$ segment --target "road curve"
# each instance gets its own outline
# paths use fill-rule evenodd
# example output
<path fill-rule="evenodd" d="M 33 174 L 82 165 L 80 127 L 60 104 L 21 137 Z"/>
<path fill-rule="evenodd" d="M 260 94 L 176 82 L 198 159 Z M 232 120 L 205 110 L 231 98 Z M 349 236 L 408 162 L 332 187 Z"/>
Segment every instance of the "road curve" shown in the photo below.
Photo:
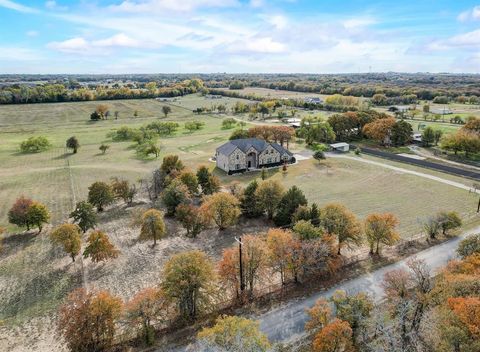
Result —
<path fill-rule="evenodd" d="M 472 230 L 468 231 L 461 235 L 439 245 L 429 248 L 403 260 L 381 268 L 375 271 L 341 283 L 325 291 L 320 292 L 306 298 L 291 301 L 279 307 L 260 315 L 251 317 L 260 322 L 260 328 L 268 337 L 273 342 L 290 342 L 302 336 L 304 332 L 304 325 L 307 320 L 306 309 L 312 307 L 316 300 L 322 297 L 328 298 L 337 290 L 344 290 L 350 293 L 356 293 L 362 291 L 371 295 L 375 301 L 379 301 L 383 299 L 384 294 L 381 284 L 383 277 L 388 271 L 406 267 L 406 263 L 410 258 L 415 257 L 425 260 L 432 272 L 436 271 L 447 264 L 447 262 L 456 256 L 455 252 L 459 242 L 468 235 L 480 232 L 480 225 Z"/>

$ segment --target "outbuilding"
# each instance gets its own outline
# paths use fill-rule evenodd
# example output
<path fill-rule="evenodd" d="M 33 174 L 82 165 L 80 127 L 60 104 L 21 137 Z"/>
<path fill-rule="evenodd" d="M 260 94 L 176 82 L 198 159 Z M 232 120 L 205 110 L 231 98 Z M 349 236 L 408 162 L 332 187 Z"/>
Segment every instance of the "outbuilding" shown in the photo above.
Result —
<path fill-rule="evenodd" d="M 332 151 L 339 152 L 348 152 L 349 150 L 349 144 L 344 142 L 339 142 L 341 143 L 330 144 L 330 147 Z"/>

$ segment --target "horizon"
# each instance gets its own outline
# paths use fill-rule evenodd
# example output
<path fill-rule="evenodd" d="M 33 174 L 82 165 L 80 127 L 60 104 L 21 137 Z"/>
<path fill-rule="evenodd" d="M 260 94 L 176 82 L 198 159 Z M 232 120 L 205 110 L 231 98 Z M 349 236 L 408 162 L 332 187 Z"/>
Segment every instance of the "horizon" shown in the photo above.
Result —
<path fill-rule="evenodd" d="M 57 74 L 61 75 L 90 74 L 244 74 L 348 74 L 381 73 L 480 74 L 480 4 L 476 1 L 407 1 L 397 5 L 384 0 L 370 1 L 347 0 L 340 6 L 333 0 L 318 2 L 310 0 L 187 0 L 180 3 L 170 0 L 112 0 L 84 1 L 62 0 L 56 1 L 0 0 L 1 29 L 4 35 L 0 40 L 0 69 L 3 74 Z"/>

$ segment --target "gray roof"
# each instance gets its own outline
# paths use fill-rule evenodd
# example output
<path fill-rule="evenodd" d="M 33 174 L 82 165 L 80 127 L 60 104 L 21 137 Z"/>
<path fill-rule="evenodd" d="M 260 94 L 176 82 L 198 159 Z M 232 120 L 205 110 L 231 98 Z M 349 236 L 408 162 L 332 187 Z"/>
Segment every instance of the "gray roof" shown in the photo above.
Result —
<path fill-rule="evenodd" d="M 246 139 L 238 139 L 229 141 L 221 146 L 217 148 L 217 152 L 224 155 L 229 155 L 238 148 L 245 153 L 252 147 L 258 152 L 261 153 L 270 145 L 275 149 L 281 154 L 286 153 L 291 156 L 293 155 L 291 152 L 284 148 L 280 145 L 276 143 L 269 143 L 261 139 L 251 138 Z"/>

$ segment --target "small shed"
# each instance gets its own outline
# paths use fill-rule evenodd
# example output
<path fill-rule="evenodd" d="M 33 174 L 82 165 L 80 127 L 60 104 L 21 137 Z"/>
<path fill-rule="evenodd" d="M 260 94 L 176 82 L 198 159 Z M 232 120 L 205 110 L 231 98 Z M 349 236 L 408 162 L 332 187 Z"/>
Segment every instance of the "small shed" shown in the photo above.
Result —
<path fill-rule="evenodd" d="M 341 152 L 348 152 L 349 150 L 349 144 L 344 142 L 342 142 L 340 143 L 330 144 L 330 147 L 332 151 Z"/>

